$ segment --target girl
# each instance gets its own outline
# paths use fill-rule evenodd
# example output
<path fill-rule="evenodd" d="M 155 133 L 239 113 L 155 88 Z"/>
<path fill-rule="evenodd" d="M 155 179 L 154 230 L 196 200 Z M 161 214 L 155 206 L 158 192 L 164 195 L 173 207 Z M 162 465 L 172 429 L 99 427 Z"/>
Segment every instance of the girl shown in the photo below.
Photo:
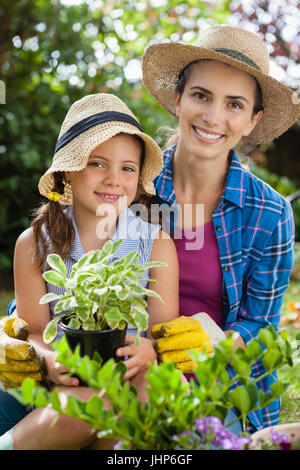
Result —
<path fill-rule="evenodd" d="M 179 126 L 164 152 L 164 168 L 154 182 L 157 194 L 161 202 L 180 207 L 184 215 L 187 205 L 191 214 L 185 226 L 176 223 L 173 229 L 180 269 L 180 314 L 191 315 L 205 311 L 226 333 L 237 332 L 236 346 L 244 347 L 252 338 L 257 337 L 259 329 L 271 325 L 278 329 L 281 305 L 293 264 L 293 245 L 294 231 L 291 207 L 283 197 L 242 167 L 234 149 L 241 140 L 254 144 L 273 140 L 295 123 L 300 113 L 300 106 L 293 103 L 291 90 L 269 76 L 269 56 L 267 48 L 258 36 L 242 29 L 223 25 L 207 29 L 199 37 L 197 44 L 167 43 L 151 45 L 146 51 L 143 60 L 144 84 L 161 105 L 179 119 Z M 279 399 L 271 405 L 248 416 L 253 430 L 278 423 L 279 417 Z M 265 394 L 276 378 L 273 374 L 257 384 Z M 191 235 L 204 239 L 203 248 L 190 249 Z M 204 209 L 202 223 L 197 222 L 195 215 L 199 206 Z M 253 371 L 253 377 L 263 370 L 262 363 L 257 363 Z"/>
<path fill-rule="evenodd" d="M 53 305 L 39 305 L 39 299 L 53 288 L 42 279 L 42 273 L 46 268 L 46 257 L 51 251 L 59 254 L 64 258 L 70 272 L 73 264 L 87 251 L 101 248 L 110 236 L 114 241 L 121 237 L 124 241 L 114 256 L 120 257 L 135 249 L 140 253 L 139 264 L 152 260 L 159 260 L 168 264 L 166 268 L 152 268 L 147 275 L 158 281 L 153 289 L 162 296 L 164 304 L 153 298 L 148 298 L 149 328 L 147 334 L 149 338 L 143 337 L 139 346 L 135 346 L 134 330 L 127 338 L 127 344 L 117 352 L 129 358 L 125 362 L 128 369 L 124 379 L 129 379 L 137 388 L 141 400 L 145 400 L 144 374 L 147 370 L 147 363 L 156 361 L 156 354 L 150 336 L 152 324 L 173 319 L 178 313 L 178 266 L 175 246 L 171 239 L 163 235 L 159 225 L 153 225 L 135 216 L 129 206 L 140 197 L 154 193 L 152 179 L 160 172 L 162 165 L 162 154 L 156 143 L 144 133 L 135 117 L 119 98 L 108 94 L 97 94 L 87 96 L 72 105 L 62 125 L 51 167 L 40 179 L 38 191 L 50 201 L 39 209 L 36 217 L 29 228 L 17 239 L 14 262 L 15 290 L 18 315 L 29 323 L 30 341 L 39 355 L 44 357 L 49 380 L 60 388 L 62 402 L 68 394 L 75 394 L 83 399 L 88 399 L 95 391 L 78 385 L 78 379 L 66 376 L 67 370 L 56 361 L 56 353 L 42 341 L 42 334 L 53 313 Z M 54 426 L 50 426 L 55 413 L 46 409 L 36 409 L 16 425 L 10 433 L 13 449 L 78 449 L 92 445 L 103 447 L 89 427 L 72 418 L 60 417 Z M 98 229 L 108 212 L 110 216 L 110 231 Z M 118 224 L 113 231 L 113 222 Z M 133 224 L 136 229 L 133 235 L 132 230 Z"/>

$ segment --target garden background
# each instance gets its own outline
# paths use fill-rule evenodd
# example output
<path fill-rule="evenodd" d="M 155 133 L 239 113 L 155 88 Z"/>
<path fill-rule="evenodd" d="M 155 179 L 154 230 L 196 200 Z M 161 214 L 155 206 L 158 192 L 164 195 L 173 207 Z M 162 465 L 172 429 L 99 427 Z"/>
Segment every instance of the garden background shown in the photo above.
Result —
<path fill-rule="evenodd" d="M 266 42 L 272 57 L 270 74 L 295 90 L 294 100 L 300 100 L 300 13 L 298 0 L 244 0 L 240 2 L 227 0 L 204 1 L 190 0 L 184 2 L 176 0 L 17 0 L 0 0 L 0 239 L 0 316 L 5 315 L 8 303 L 13 296 L 13 281 L 12 268 L 14 244 L 18 236 L 30 223 L 31 211 L 42 202 L 36 187 L 41 174 L 49 167 L 61 123 L 71 103 L 89 93 L 105 92 L 114 93 L 124 100 L 137 116 L 146 132 L 154 137 L 160 146 L 164 143 L 165 133 L 161 128 L 174 126 L 177 122 L 158 105 L 142 85 L 141 59 L 146 46 L 154 42 L 182 40 L 193 43 L 199 31 L 213 24 L 224 23 L 242 27 L 258 33 Z M 274 142 L 255 147 L 250 145 L 239 148 L 239 154 L 250 169 L 286 197 L 300 190 L 300 122 Z M 300 363 L 292 369 L 279 371 L 290 385 L 283 398 L 281 422 L 300 421 Z M 300 199 L 293 206 L 296 225 L 295 264 L 283 307 L 283 315 L 290 314 L 289 301 L 300 302 Z M 293 339 L 300 322 L 282 323 Z"/>

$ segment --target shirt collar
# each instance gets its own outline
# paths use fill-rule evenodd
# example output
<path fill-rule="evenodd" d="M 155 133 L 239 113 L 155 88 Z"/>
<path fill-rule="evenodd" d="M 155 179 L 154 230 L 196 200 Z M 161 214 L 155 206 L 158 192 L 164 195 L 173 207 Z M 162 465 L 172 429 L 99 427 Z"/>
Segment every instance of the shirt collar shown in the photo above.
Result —
<path fill-rule="evenodd" d="M 223 198 L 233 203 L 239 207 L 243 208 L 245 200 L 246 192 L 245 184 L 247 171 L 243 167 L 237 155 L 233 149 L 231 153 L 232 156 L 230 165 L 226 180 L 223 196 Z"/>
<path fill-rule="evenodd" d="M 246 192 L 245 185 L 245 177 L 246 171 L 242 166 L 237 155 L 233 149 L 231 155 L 231 161 L 222 198 L 227 200 L 242 208 L 244 204 Z M 154 183 L 157 194 L 161 199 L 172 205 L 176 205 L 176 199 L 174 191 L 172 179 L 173 171 L 173 156 L 176 145 L 176 143 L 164 152 L 164 163 L 163 168 L 159 176 L 154 179 Z"/>

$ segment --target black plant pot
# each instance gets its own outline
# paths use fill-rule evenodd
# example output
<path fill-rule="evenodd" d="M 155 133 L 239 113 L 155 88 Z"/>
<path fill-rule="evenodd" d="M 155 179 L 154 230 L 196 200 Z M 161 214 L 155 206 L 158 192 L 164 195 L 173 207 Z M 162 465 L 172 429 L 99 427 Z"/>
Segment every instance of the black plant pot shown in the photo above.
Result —
<path fill-rule="evenodd" d="M 112 358 L 117 362 L 123 359 L 122 357 L 118 357 L 115 353 L 118 348 L 125 345 L 126 328 L 123 330 L 116 329 L 85 331 L 81 329 L 77 330 L 68 327 L 69 320 L 63 317 L 60 321 L 59 324 L 65 335 L 70 348 L 73 352 L 77 345 L 80 345 L 80 356 L 88 355 L 92 359 L 95 351 L 97 351 L 102 359 L 103 363 Z"/>

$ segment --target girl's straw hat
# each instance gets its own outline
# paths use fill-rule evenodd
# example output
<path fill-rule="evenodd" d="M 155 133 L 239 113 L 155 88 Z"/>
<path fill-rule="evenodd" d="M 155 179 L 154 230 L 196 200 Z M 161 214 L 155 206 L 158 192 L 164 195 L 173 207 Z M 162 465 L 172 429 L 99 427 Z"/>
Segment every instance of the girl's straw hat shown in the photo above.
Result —
<path fill-rule="evenodd" d="M 140 179 L 143 192 L 147 194 L 156 194 L 152 181 L 161 172 L 163 161 L 162 152 L 154 140 L 143 132 L 141 127 L 135 116 L 123 102 L 115 95 L 100 93 L 86 96 L 73 104 L 69 110 L 63 122 L 56 146 L 52 165 L 41 178 L 38 186 L 41 194 L 47 197 L 54 189 L 54 172 L 67 172 L 83 170 L 87 164 L 90 153 L 98 146 L 119 133 L 125 133 L 139 136 L 145 142 L 145 157 Z M 60 198 L 60 204 L 72 204 L 72 192 L 69 184 L 65 183 L 64 193 Z"/>
<path fill-rule="evenodd" d="M 187 65 L 194 61 L 205 59 L 212 59 L 223 62 L 248 73 L 256 78 L 262 90 L 264 111 L 263 116 L 249 136 L 245 138 L 246 141 L 255 144 L 270 141 L 279 136 L 296 122 L 300 114 L 300 107 L 299 100 L 293 100 L 293 91 L 269 75 L 269 55 L 266 45 L 257 35 L 242 29 L 225 25 L 211 27 L 200 34 L 196 45 L 189 45 L 181 43 L 162 43 L 149 46 L 143 57 L 143 78 L 145 85 L 158 102 L 172 114 L 175 115 L 174 91 L 176 82 L 180 74 Z"/>

